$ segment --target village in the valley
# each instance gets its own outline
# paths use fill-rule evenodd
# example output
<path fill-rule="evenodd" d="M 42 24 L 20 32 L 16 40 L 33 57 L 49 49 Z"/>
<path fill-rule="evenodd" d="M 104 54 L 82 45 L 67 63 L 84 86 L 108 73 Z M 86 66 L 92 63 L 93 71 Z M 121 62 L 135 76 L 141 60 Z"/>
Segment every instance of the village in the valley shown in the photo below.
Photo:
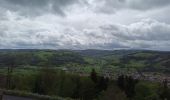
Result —
<path fill-rule="evenodd" d="M 144 72 L 136 70 L 128 70 L 127 72 L 127 69 L 120 68 L 120 69 L 115 70 L 111 67 L 104 67 L 98 74 L 100 75 L 98 76 L 103 76 L 108 78 L 111 79 L 117 79 L 118 77 L 118 76 L 122 75 L 126 75 L 131 76 L 135 79 L 149 81 L 153 82 L 157 82 L 161 83 L 166 80 L 167 80 L 168 84 L 169 87 L 170 85 L 170 74 L 166 74 L 155 72 Z M 83 69 L 79 67 L 65 67 L 61 69 L 63 70 L 70 73 L 76 73 L 80 75 L 81 76 L 89 76 L 89 73 L 88 73 Z"/>

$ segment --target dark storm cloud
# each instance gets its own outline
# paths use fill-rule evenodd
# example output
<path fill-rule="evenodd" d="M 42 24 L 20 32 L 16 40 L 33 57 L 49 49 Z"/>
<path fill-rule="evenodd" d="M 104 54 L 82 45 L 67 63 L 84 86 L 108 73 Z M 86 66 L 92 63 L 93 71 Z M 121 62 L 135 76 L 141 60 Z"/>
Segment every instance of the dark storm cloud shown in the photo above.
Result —
<path fill-rule="evenodd" d="M 0 0 L 0 7 L 2 7 L 6 9 L 6 10 L 10 10 L 13 11 L 18 12 L 22 15 L 32 16 L 37 15 L 45 14 L 48 13 L 52 13 L 61 15 L 65 15 L 64 11 L 66 7 L 79 2 L 78 0 Z"/>
<path fill-rule="evenodd" d="M 117 12 L 120 10 L 125 9 L 143 10 L 147 10 L 155 8 L 164 7 L 168 5 L 170 5 L 170 0 L 81 0 L 83 1 L 79 0 L 0 0 L 0 7 L 4 8 L 4 9 L 18 12 L 22 15 L 29 16 L 35 16 L 44 14 L 48 13 L 52 13 L 57 14 L 64 16 L 66 8 L 74 4 L 82 5 L 80 4 L 86 4 L 82 6 L 85 6 L 93 11 L 97 12 L 96 13 L 100 12 L 110 14 Z"/>

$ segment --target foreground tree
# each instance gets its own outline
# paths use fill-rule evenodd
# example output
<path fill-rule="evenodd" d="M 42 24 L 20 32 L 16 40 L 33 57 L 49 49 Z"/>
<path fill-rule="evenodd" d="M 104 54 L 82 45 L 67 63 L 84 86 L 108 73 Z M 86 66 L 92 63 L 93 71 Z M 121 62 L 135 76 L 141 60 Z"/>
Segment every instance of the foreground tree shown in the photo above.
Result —
<path fill-rule="evenodd" d="M 96 69 L 92 69 L 92 71 L 90 75 L 91 78 L 94 83 L 97 83 L 98 79 L 97 74 L 95 70 Z"/>
<path fill-rule="evenodd" d="M 33 91 L 39 93 L 39 94 L 43 94 L 54 95 L 57 91 L 56 92 L 57 78 L 57 72 L 53 67 L 52 68 L 50 63 L 44 63 L 44 65 L 40 70 L 36 78 L 34 87 Z"/>
<path fill-rule="evenodd" d="M 124 75 L 120 75 L 117 80 L 117 84 L 118 86 L 121 90 L 125 90 L 125 76 Z"/>
<path fill-rule="evenodd" d="M 170 89 L 168 87 L 168 80 L 166 78 L 162 83 L 162 85 L 160 91 L 160 98 L 163 100 L 170 100 Z"/>
<path fill-rule="evenodd" d="M 128 100 L 125 93 L 123 92 L 117 87 L 113 85 L 111 86 L 109 86 L 106 91 L 102 92 L 101 97 L 100 95 L 98 100 Z"/>
<path fill-rule="evenodd" d="M 6 68 L 7 66 L 7 70 L 6 81 L 6 89 L 11 89 L 12 87 L 12 74 L 14 69 L 18 64 L 19 66 L 17 59 L 18 58 L 14 55 L 9 55 L 11 56 L 5 56 L 5 58 L 3 58 L 3 61 Z"/>
<path fill-rule="evenodd" d="M 100 75 L 99 80 L 97 84 L 97 88 L 99 92 L 107 89 L 109 81 L 109 79 L 102 76 L 101 77 Z"/>
<path fill-rule="evenodd" d="M 138 80 L 134 79 L 132 78 L 134 77 L 122 75 L 118 77 L 117 84 L 120 89 L 125 92 L 128 98 L 133 98 L 135 95 L 135 87 L 138 82 Z"/>
<path fill-rule="evenodd" d="M 160 100 L 159 97 L 159 95 L 157 93 L 158 89 L 158 85 L 153 83 L 145 82 L 140 82 L 142 83 L 138 83 L 135 88 L 136 96 L 135 94 L 134 100 Z"/>

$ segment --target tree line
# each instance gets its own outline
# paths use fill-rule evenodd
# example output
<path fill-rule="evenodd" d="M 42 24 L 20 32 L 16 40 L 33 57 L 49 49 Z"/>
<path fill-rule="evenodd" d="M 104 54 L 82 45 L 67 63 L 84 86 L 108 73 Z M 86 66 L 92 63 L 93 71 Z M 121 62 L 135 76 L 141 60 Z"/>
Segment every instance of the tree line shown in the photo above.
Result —
<path fill-rule="evenodd" d="M 56 70 L 52 69 L 49 67 L 45 67 L 34 73 L 30 74 L 20 73 L 11 73 L 10 84 L 8 82 L 8 86 L 7 89 L 24 91 L 29 92 L 41 94 L 54 96 L 55 95 L 63 97 L 70 97 L 75 99 L 86 100 L 170 100 L 170 89 L 169 89 L 167 80 L 165 79 L 161 84 L 157 83 L 148 82 L 137 80 L 130 76 L 124 75 L 120 75 L 117 80 L 110 80 L 109 78 L 98 75 L 98 73 L 94 70 L 96 69 L 92 69 L 91 73 L 88 77 L 86 76 L 80 76 L 76 74 L 73 74 L 67 73 L 61 70 Z"/>

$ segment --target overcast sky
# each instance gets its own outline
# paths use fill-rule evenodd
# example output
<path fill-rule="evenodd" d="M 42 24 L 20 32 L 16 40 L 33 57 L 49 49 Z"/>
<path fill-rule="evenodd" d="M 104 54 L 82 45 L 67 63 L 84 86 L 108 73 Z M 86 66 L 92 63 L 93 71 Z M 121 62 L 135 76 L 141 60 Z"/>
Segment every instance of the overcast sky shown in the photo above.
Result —
<path fill-rule="evenodd" d="M 11 48 L 20 49 L 81 49 L 139 49 L 162 50 L 170 50 L 170 0 L 0 0 L 0 49 L 7 49 Z"/>

